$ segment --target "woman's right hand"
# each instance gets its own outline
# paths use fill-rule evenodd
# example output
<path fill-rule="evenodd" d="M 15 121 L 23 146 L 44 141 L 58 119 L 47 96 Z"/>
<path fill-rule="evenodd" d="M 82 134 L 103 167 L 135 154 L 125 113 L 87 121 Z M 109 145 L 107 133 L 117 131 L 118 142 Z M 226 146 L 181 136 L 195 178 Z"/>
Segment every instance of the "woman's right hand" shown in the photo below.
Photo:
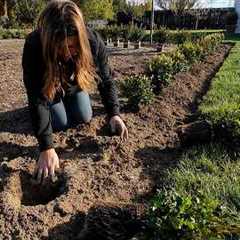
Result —
<path fill-rule="evenodd" d="M 35 174 L 33 175 L 37 176 L 37 183 L 40 184 L 42 183 L 49 177 L 53 179 L 55 175 L 55 170 L 59 168 L 59 159 L 57 154 L 54 148 L 51 148 L 40 153 L 40 154 L 35 171 Z"/>

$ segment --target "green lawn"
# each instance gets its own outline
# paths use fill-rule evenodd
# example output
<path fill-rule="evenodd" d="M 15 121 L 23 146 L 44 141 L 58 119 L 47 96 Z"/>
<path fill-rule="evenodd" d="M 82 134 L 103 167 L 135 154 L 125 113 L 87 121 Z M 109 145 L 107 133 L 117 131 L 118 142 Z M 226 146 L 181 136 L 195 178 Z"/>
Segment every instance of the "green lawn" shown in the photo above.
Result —
<path fill-rule="evenodd" d="M 211 87 L 200 106 L 200 111 L 204 118 L 209 120 L 216 125 L 223 125 L 230 128 L 234 136 L 240 136 L 240 58 L 239 60 L 240 52 L 240 42 L 236 42 L 236 44 L 231 51 L 229 56 L 224 63 L 222 67 L 213 80 Z"/>

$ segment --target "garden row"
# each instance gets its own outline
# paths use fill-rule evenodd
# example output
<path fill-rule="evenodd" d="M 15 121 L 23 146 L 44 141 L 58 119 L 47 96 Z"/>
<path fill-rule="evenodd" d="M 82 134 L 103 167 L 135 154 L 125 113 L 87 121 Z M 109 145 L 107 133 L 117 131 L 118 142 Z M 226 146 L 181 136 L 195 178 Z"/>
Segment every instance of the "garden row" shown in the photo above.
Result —
<path fill-rule="evenodd" d="M 107 41 L 108 39 L 112 39 L 114 41 L 120 40 L 124 41 L 128 40 L 132 42 L 144 41 L 150 41 L 150 33 L 144 29 L 132 26 L 110 26 L 105 28 L 97 29 L 97 30 L 101 35 L 104 40 Z M 157 43 L 166 43 L 181 44 L 187 41 L 197 41 L 197 40 L 210 34 L 218 33 L 222 33 L 225 31 L 220 30 L 212 31 L 214 30 L 204 31 L 192 31 L 178 30 L 174 31 L 168 30 L 164 28 L 160 28 L 162 29 L 155 30 L 153 34 L 153 41 Z"/>
<path fill-rule="evenodd" d="M 105 41 L 112 39 L 112 41 L 121 40 L 128 40 L 132 42 L 139 42 L 137 41 L 150 42 L 150 33 L 143 29 L 132 26 L 128 27 L 110 26 L 112 27 L 106 27 L 101 29 L 97 29 L 97 30 Z M 186 31 L 182 30 L 172 31 L 162 28 L 162 29 L 154 31 L 153 36 L 153 41 L 157 43 L 166 43 L 181 44 L 187 41 L 195 41 L 210 34 L 218 33 L 223 31 L 219 30 L 213 31 Z M 15 38 L 24 39 L 31 30 L 29 29 L 6 29 L 0 27 L 0 39 L 6 39 Z"/>
<path fill-rule="evenodd" d="M 227 149 L 225 144 L 215 142 L 205 145 L 198 145 L 184 151 L 179 161 L 177 168 L 169 170 L 166 175 L 162 189 L 155 196 L 151 202 L 148 217 L 148 222 L 150 231 L 147 234 L 149 239 L 239 239 L 240 235 L 240 189 L 239 185 L 240 177 L 240 157 Z M 239 65 L 240 43 L 236 43 L 220 70 L 216 75 L 214 79 L 210 90 L 204 98 L 199 110 L 202 118 L 211 121 L 216 128 L 222 128 L 230 130 L 231 135 L 239 138 L 240 120 L 240 83 L 239 78 L 240 74 Z"/>
<path fill-rule="evenodd" d="M 173 78 L 174 75 L 179 72 L 186 71 L 190 68 L 192 64 L 202 59 L 214 51 L 222 41 L 224 37 L 224 35 L 220 33 L 216 33 L 214 34 L 208 35 L 200 39 L 196 42 L 190 42 L 188 41 L 180 45 L 174 50 L 170 52 L 160 54 L 147 63 L 145 75 L 132 76 L 127 78 L 122 82 L 121 86 L 122 94 L 128 99 L 128 103 L 134 107 L 137 107 L 142 104 L 145 105 L 151 103 L 154 98 L 154 94 L 158 95 L 164 87 L 168 85 Z"/>

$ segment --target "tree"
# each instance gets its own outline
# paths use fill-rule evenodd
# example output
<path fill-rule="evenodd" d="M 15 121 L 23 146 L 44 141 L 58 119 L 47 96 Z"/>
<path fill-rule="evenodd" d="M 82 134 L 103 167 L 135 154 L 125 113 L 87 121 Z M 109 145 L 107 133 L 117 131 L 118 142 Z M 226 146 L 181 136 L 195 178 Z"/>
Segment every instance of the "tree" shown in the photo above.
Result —
<path fill-rule="evenodd" d="M 14 8 L 15 17 L 17 21 L 23 23 L 28 24 L 32 24 L 32 25 L 36 24 L 36 21 L 38 17 L 41 12 L 45 7 L 47 2 L 47 0 L 39 0 L 35 1 L 31 0 L 17 0 L 15 5 Z"/>
<path fill-rule="evenodd" d="M 112 5 L 113 3 L 113 7 L 114 15 L 115 15 L 119 12 L 126 10 L 127 6 L 127 4 L 126 0 L 113 0 Z"/>
<path fill-rule="evenodd" d="M 132 13 L 132 15 L 136 18 L 140 18 L 144 15 L 145 11 L 151 10 L 151 0 L 147 0 L 143 2 L 144 3 L 139 4 L 132 2 L 134 3 L 128 3 L 127 7 L 127 11 Z"/>
<path fill-rule="evenodd" d="M 12 12 L 12 10 L 14 6 L 16 3 L 16 1 L 14 0 L 0 0 L 0 16 L 5 16 L 3 17 L 9 18 L 11 16 Z"/>
<path fill-rule="evenodd" d="M 106 19 L 112 19 L 113 17 L 113 1 L 111 0 L 74 0 L 74 2 L 78 4 L 78 5 L 81 9 L 84 15 L 86 20 Z"/>
<path fill-rule="evenodd" d="M 159 6 L 164 9 L 166 10 L 170 10 L 176 14 L 177 15 L 181 15 L 187 11 L 195 7 L 195 8 L 200 6 L 200 1 L 198 0 L 158 0 Z"/>

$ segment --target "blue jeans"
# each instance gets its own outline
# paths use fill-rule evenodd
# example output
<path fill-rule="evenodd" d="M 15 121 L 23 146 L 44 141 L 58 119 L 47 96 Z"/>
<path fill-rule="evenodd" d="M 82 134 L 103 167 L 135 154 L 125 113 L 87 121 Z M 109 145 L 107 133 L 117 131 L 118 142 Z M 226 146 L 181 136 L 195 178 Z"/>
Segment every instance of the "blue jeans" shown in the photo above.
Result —
<path fill-rule="evenodd" d="M 89 123 L 92 117 L 92 109 L 89 94 L 83 91 L 79 91 L 70 96 L 66 96 L 59 101 L 50 103 L 51 120 L 53 131 L 63 131 L 70 127 L 71 127 L 80 123 Z"/>

